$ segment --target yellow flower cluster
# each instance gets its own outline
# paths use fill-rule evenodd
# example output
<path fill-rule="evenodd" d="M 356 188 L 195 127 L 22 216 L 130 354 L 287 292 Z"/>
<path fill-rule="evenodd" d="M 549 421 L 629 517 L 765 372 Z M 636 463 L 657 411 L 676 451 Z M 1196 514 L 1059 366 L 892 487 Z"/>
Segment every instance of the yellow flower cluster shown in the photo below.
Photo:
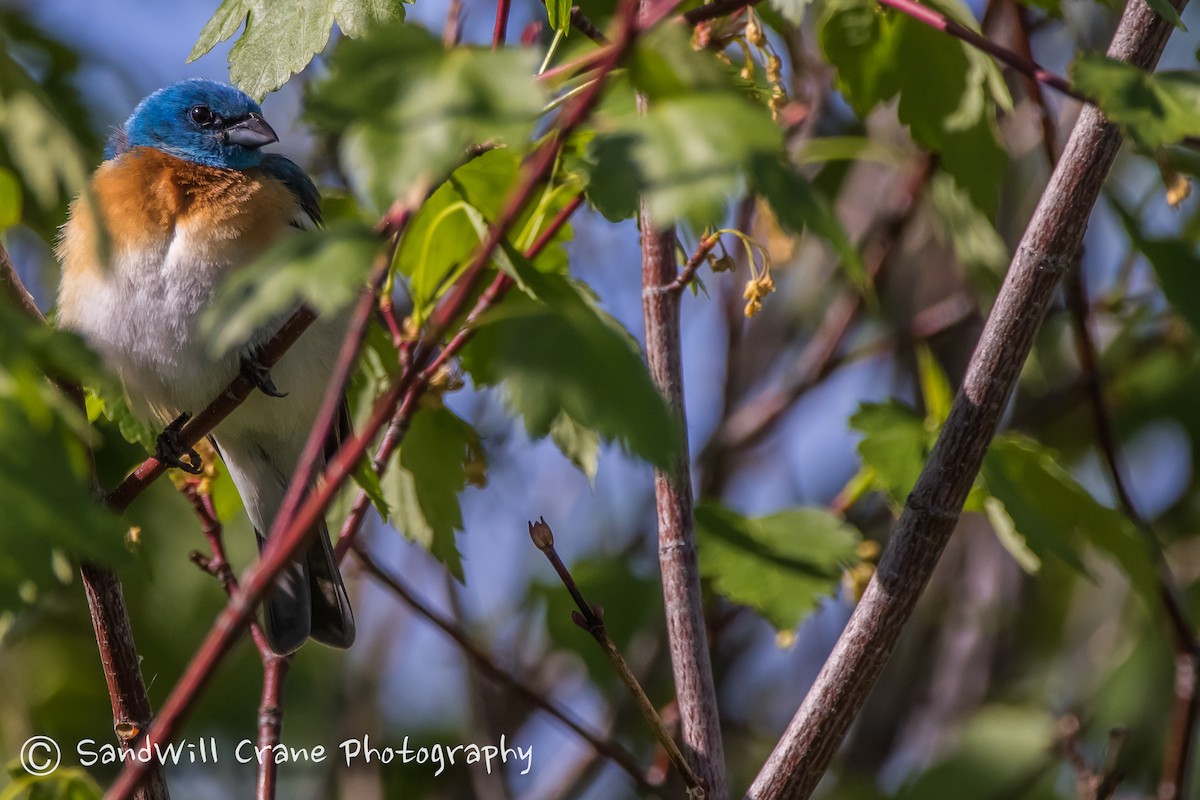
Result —
<path fill-rule="evenodd" d="M 744 310 L 745 317 L 751 318 L 757 315 L 762 309 L 762 299 L 767 295 L 774 292 L 776 287 L 769 271 L 764 270 L 762 274 L 748 281 L 743 292 L 743 296 L 747 303 Z"/>

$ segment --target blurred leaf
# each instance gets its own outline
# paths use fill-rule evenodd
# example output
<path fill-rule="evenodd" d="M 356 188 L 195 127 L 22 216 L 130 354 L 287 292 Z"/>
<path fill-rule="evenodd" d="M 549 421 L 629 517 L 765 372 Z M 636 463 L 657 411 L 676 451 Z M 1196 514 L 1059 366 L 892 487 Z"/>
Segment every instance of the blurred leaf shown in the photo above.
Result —
<path fill-rule="evenodd" d="M 554 419 L 548 435 L 561 452 L 593 483 L 598 468 L 599 446 L 599 437 L 596 432 L 581 425 L 565 413 L 561 413 Z"/>
<path fill-rule="evenodd" d="M 927 430 L 936 430 L 942 426 L 949 414 L 954 397 L 954 392 L 947 377 L 927 344 L 922 343 L 916 347 L 918 377 L 921 390 L 921 394 L 926 413 L 925 425 Z"/>
<path fill-rule="evenodd" d="M 864 464 L 873 470 L 876 487 L 887 495 L 895 505 L 903 505 L 923 467 L 931 445 L 930 434 L 923 421 L 915 411 L 893 399 L 882 403 L 863 403 L 849 420 L 850 427 L 865 434 L 857 447 Z"/>
<path fill-rule="evenodd" d="M 378 236 L 368 226 L 347 222 L 321 230 L 298 232 L 282 237 L 254 262 L 231 273 L 219 289 L 212 305 L 202 317 L 201 333 L 208 338 L 211 353 L 217 357 L 243 345 L 262 327 L 280 324 L 303 303 L 322 315 L 333 314 L 349 305 L 362 288 L 380 243 Z"/>
<path fill-rule="evenodd" d="M 1165 145 L 1177 143 L 1200 130 L 1200 73 L 1193 71 L 1166 71 L 1152 74 L 1130 64 L 1099 55 L 1085 55 L 1077 58 L 1070 69 L 1074 87 L 1094 99 L 1106 116 L 1120 126 L 1126 135 L 1142 148 L 1156 150 Z"/>
<path fill-rule="evenodd" d="M 461 558 L 455 540 L 455 531 L 463 527 L 458 495 L 467 484 L 466 463 L 479 458 L 482 448 L 478 435 L 470 425 L 443 406 L 423 407 L 414 415 L 399 450 L 398 461 L 390 465 L 381 481 L 383 497 L 391 511 L 391 521 L 406 537 L 422 546 L 443 563 L 458 580 L 463 581 Z"/>
<path fill-rule="evenodd" d="M 1028 438 L 1011 434 L 996 438 L 985 459 L 982 474 L 988 490 L 1000 501 L 1030 550 L 1043 562 L 1052 555 L 1083 574 L 1088 574 L 1078 553 L 1082 544 L 1087 543 L 1102 551 L 1120 565 L 1136 591 L 1150 609 L 1157 609 L 1158 595 L 1154 554 L 1151 547 L 1123 514 L 1100 504 L 1057 463 L 1050 452 Z"/>
<path fill-rule="evenodd" d="M 996 273 L 1001 273 L 1007 268 L 1009 261 L 1008 248 L 989 217 L 981 212 L 973 203 L 969 195 L 947 173 L 936 171 L 929 182 L 926 195 L 933 213 L 932 218 L 940 230 L 941 237 L 950 243 L 959 261 L 968 268 L 984 268 Z"/>
<path fill-rule="evenodd" d="M 969 195 L 973 204 L 988 215 L 996 213 L 998 190 L 1007 168 L 1007 158 L 997 138 L 996 110 L 1011 110 L 1011 97 L 996 66 L 987 55 L 907 16 L 890 12 L 880 12 L 870 0 L 831 0 L 817 29 L 820 46 L 827 59 L 837 68 L 839 88 L 860 117 L 866 117 L 876 106 L 899 96 L 898 115 L 901 122 L 909 126 L 915 141 L 922 147 L 942 155 L 941 165 Z M 931 7 L 977 32 L 979 26 L 967 7 L 957 0 L 936 0 Z"/>
<path fill-rule="evenodd" d="M 0 232 L 14 225 L 21 221 L 22 204 L 21 189 L 16 177 L 12 171 L 0 165 Z"/>
<path fill-rule="evenodd" d="M 813 0 L 771 0 L 770 6 L 777 11 L 789 22 L 797 26 L 801 25 L 808 7 L 812 4 Z"/>
<path fill-rule="evenodd" d="M 75 335 L 54 330 L 25 316 L 4 297 L 0 301 L 0 507 L 5 510 L 4 524 L 0 526 L 0 608 L 15 608 L 38 592 L 60 583 L 53 565 L 55 550 L 62 550 L 76 558 L 112 564 L 127 559 L 121 523 L 95 500 L 90 481 L 90 459 L 82 440 L 92 438 L 85 416 L 44 376 L 51 375 L 74 381 L 96 374 L 98 360 Z"/>
<path fill-rule="evenodd" d="M 1200 336 L 1200 281 L 1196 280 L 1200 272 L 1200 259 L 1194 243 L 1175 238 L 1171 239 L 1152 238 L 1142 234 L 1143 226 L 1113 197 L 1110 201 L 1134 247 L 1144 255 L 1151 265 L 1166 298 L 1187 322 L 1195 335 Z"/>
<path fill-rule="evenodd" d="M 55 206 L 64 198 L 74 196 L 83 190 L 88 174 L 87 164 L 90 159 L 77 136 L 60 118 L 43 90 L 8 54 L 4 39 L 0 37 L 0 137 L 14 172 L 20 175 L 31 198 L 44 209 Z"/>
<path fill-rule="evenodd" d="M 6 766 L 11 782 L 0 791 L 0 800 L 101 800 L 103 791 L 93 778 L 82 768 L 74 767 L 66 767 L 54 770 L 51 774 L 40 776 L 31 775 L 16 761 Z"/>
<path fill-rule="evenodd" d="M 349 37 L 363 36 L 371 25 L 398 22 L 405 18 L 402 0 L 224 0 L 202 31 L 187 61 L 191 62 L 211 51 L 215 45 L 234 36 L 245 22 L 245 30 L 229 54 L 230 80 L 260 102 L 268 93 L 280 88 L 293 74 L 300 72 L 326 46 L 334 22 Z"/>
<path fill-rule="evenodd" d="M 807 180 L 787 164 L 777 158 L 755 158 L 754 167 L 754 189 L 766 199 L 781 226 L 799 236 L 806 228 L 829 244 L 838 257 L 851 280 L 860 288 L 867 288 L 868 280 L 860 254 L 826 200 Z"/>
<path fill-rule="evenodd" d="M 1017 531 L 1015 522 L 1008 513 L 1002 501 L 995 497 L 989 496 L 984 501 L 985 514 L 992 528 L 1000 542 L 1024 571 L 1031 574 L 1037 573 L 1041 567 L 1041 559 L 1031 550 L 1023 536 Z"/>
<path fill-rule="evenodd" d="M 700 504 L 695 511 L 695 516 L 701 575 L 713 580 L 715 590 L 734 602 L 754 608 L 779 631 L 793 630 L 823 597 L 836 594 L 844 568 L 856 562 L 855 548 L 861 538 L 859 532 L 837 517 L 821 509 L 797 508 L 758 518 L 747 518 L 717 504 Z"/>
<path fill-rule="evenodd" d="M 633 216 L 643 195 L 654 223 L 665 226 L 683 218 L 696 230 L 721 223 L 729 197 L 745 190 L 746 174 L 757 156 L 778 156 L 782 146 L 781 134 L 764 105 L 749 98 L 733 76 L 711 53 L 694 51 L 683 31 L 664 28 L 645 42 L 640 42 L 631 61 L 632 86 L 650 99 L 645 114 L 601 113 L 587 154 L 588 198 L 605 217 L 615 221 Z"/>
<path fill-rule="evenodd" d="M 529 434 L 536 439 L 549 434 L 562 413 L 580 425 L 595 431 L 602 439 L 619 441 L 626 449 L 657 465 L 666 466 L 674 455 L 679 441 L 678 424 L 653 385 L 634 341 L 617 321 L 590 305 L 571 284 L 559 276 L 543 276 L 539 302 L 522 295 L 510 294 L 506 301 L 483 316 L 470 343 L 464 349 L 461 362 L 479 386 L 491 386 L 504 382 L 507 405 L 522 416 Z"/>
<path fill-rule="evenodd" d="M 157 437 L 155 431 L 146 422 L 135 415 L 130 408 L 120 381 L 115 378 L 94 380 L 87 386 L 89 414 L 89 418 L 94 421 L 99 414 L 117 425 L 118 431 L 127 442 L 141 446 L 146 453 L 155 452 Z"/>
<path fill-rule="evenodd" d="M 1049 756 L 1059 739 L 1054 719 L 1042 708 L 992 705 L 983 707 L 974 713 L 957 740 L 957 747 L 920 775 L 906 783 L 896 795 L 899 800 L 946 800 L 963 797 L 966 790 L 972 797 L 1019 798 L 1025 800 L 1050 800 L 1061 796 L 1052 790 L 1056 773 Z M 1042 773 L 1045 779 L 1030 781 Z"/>
<path fill-rule="evenodd" d="M 535 79 L 536 55 L 531 49 L 458 47 L 447 50 L 436 37 L 412 25 L 379 27 L 361 40 L 343 41 L 329 60 L 329 76 L 315 85 L 309 107 L 310 118 L 326 132 L 341 134 L 340 159 L 357 194 L 381 210 L 427 181 L 439 181 L 465 157 L 467 147 L 487 142 L 522 149 L 526 148 L 547 98 L 545 88 Z"/>

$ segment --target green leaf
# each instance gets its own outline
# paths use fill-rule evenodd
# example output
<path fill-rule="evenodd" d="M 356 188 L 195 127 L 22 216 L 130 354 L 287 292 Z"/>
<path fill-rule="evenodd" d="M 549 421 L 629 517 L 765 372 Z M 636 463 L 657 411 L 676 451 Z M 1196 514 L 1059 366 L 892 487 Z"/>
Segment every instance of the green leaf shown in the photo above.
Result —
<path fill-rule="evenodd" d="M 934 213 L 930 216 L 937 226 L 942 239 L 950 243 L 959 261 L 968 268 L 983 268 L 995 273 L 1003 273 L 1009 262 L 1009 253 L 1006 245 L 989 217 L 981 212 L 961 186 L 945 173 L 937 170 L 931 178 L 925 194 Z"/>
<path fill-rule="evenodd" d="M 750 98 L 745 88 L 712 53 L 695 51 L 683 29 L 666 25 L 639 43 L 629 63 L 632 87 L 649 98 L 645 115 L 633 114 L 623 103 L 603 107 L 598 116 L 597 133 L 588 145 L 585 167 L 588 175 L 588 198 L 609 220 L 627 219 L 636 213 L 640 196 L 644 196 L 653 222 L 664 226 L 683 218 L 696 230 L 721 222 L 729 197 L 745 190 L 747 174 L 756 156 L 777 157 L 782 151 L 782 135 L 764 105 Z"/>
<path fill-rule="evenodd" d="M 85 416 L 44 376 L 51 375 L 74 381 L 96 374 L 96 358 L 75 335 L 57 331 L 28 318 L 5 298 L 0 298 L 0 508 L 6 510 L 4 524 L 0 526 L 0 608 L 12 609 L 34 598 L 39 591 L 61 583 L 54 565 L 56 551 L 107 564 L 128 560 L 120 522 L 95 500 L 90 479 L 90 458 L 83 441 L 92 439 Z"/>
<path fill-rule="evenodd" d="M 546 303 L 511 293 L 503 304 L 484 315 L 471 342 L 464 349 L 461 362 L 477 384 L 489 387 L 503 382 L 508 406 L 521 415 L 532 438 L 549 435 L 563 413 L 577 424 L 595 431 L 602 439 L 619 441 L 626 449 L 659 466 L 667 466 L 676 453 L 680 437 L 679 426 L 655 388 L 633 340 L 614 319 L 590 305 L 565 278 L 544 275 L 538 294 Z"/>
<path fill-rule="evenodd" d="M 549 435 L 560 451 L 593 483 L 598 468 L 599 446 L 599 437 L 596 432 L 581 425 L 565 413 L 560 413 L 551 424 Z"/>
<path fill-rule="evenodd" d="M 20 184 L 12 171 L 0 165 L 0 232 L 14 225 L 21 221 L 22 200 Z"/>
<path fill-rule="evenodd" d="M 42 208 L 54 207 L 64 198 L 75 196 L 82 191 L 87 181 L 89 157 L 80 141 L 54 110 L 54 106 L 43 90 L 8 54 L 3 39 L 0 41 L 0 156 L 7 154 L 12 171 L 19 175 L 31 199 Z M 0 196 L 0 217 L 4 216 L 4 202 Z"/>
<path fill-rule="evenodd" d="M 254 262 L 236 271 L 222 284 L 212 305 L 202 318 L 202 334 L 208 338 L 211 353 L 217 357 L 245 344 L 254 334 L 265 326 L 282 323 L 299 305 L 306 304 L 319 314 L 333 314 L 349 305 L 361 289 L 380 243 L 377 235 L 368 226 L 347 222 L 327 229 L 299 232 L 283 237 Z"/>
<path fill-rule="evenodd" d="M 927 344 L 923 343 L 916 348 L 918 377 L 921 389 L 922 398 L 926 412 L 926 430 L 934 430 L 939 429 L 948 417 L 955 393 L 947 377 Z"/>
<path fill-rule="evenodd" d="M 869 283 L 860 254 L 826 200 L 805 178 L 779 158 L 757 158 L 753 166 L 754 188 L 770 205 L 780 226 L 799 236 L 806 228 L 827 242 L 837 255 L 851 280 L 861 288 L 867 288 Z"/>
<path fill-rule="evenodd" d="M 683 218 L 696 230 L 721 223 L 730 197 L 745 189 L 745 173 L 757 157 L 778 155 L 782 136 L 765 108 L 737 93 L 706 92 L 665 98 L 651 104 L 646 114 L 618 125 L 615 130 L 598 133 L 590 148 L 589 198 L 606 217 L 617 220 L 635 213 L 639 195 L 644 196 L 653 223 L 665 226 Z"/>
<path fill-rule="evenodd" d="M 463 577 L 461 559 L 455 541 L 455 531 L 462 528 L 462 519 L 458 496 L 467 484 L 466 464 L 479 458 L 482 449 L 478 435 L 469 424 L 443 406 L 421 408 L 414 416 L 400 447 L 396 462 L 390 465 L 381 482 L 386 505 L 391 511 L 391 521 L 406 537 L 425 548 L 440 561 L 461 581 Z"/>
<path fill-rule="evenodd" d="M 571 27 L 571 0 L 547 0 L 545 4 L 547 12 L 548 23 L 551 29 L 560 32 L 565 35 L 569 34 Z"/>
<path fill-rule="evenodd" d="M 395 269 L 409 279 L 415 319 L 420 322 L 465 267 L 484 237 L 484 226 L 498 217 L 519 174 L 521 158 L 509 149 L 489 151 L 461 167 L 431 196 L 411 222 L 399 246 L 394 263 Z M 528 204 L 513 224 L 508 243 L 523 250 L 532 244 L 548 222 L 561 210 L 577 188 L 572 185 L 558 183 L 547 186 L 537 202 Z M 499 248 L 492 260 L 516 280 L 521 291 L 528 291 L 524 274 L 526 268 L 546 273 L 566 273 L 567 259 L 561 244 L 572 236 L 570 226 L 564 226 L 531 264 L 507 248 Z"/>
<path fill-rule="evenodd" d="M 832 0 L 827 6 L 817 33 L 823 54 L 837 68 L 838 86 L 858 114 L 864 117 L 879 105 L 899 96 L 898 111 L 899 120 L 910 127 L 914 140 L 925 149 L 942 154 L 942 167 L 966 190 L 975 206 L 990 215 L 996 211 L 999 187 L 1006 171 L 1006 156 L 997 139 L 996 110 L 1011 110 L 1011 99 L 997 67 L 990 58 L 969 46 L 904 15 L 880 11 L 871 0 Z M 939 0 L 930 3 L 936 10 L 977 32 L 979 27 L 968 9 L 956 0 Z"/>
<path fill-rule="evenodd" d="M 999 500 L 1028 548 L 1041 562 L 1052 555 L 1083 574 L 1088 574 L 1078 553 L 1083 542 L 1094 546 L 1118 563 L 1129 578 L 1134 589 L 1151 609 L 1157 608 L 1158 594 L 1154 554 L 1151 547 L 1123 514 L 1100 504 L 1061 467 L 1050 452 L 1028 438 L 1016 435 L 1005 435 L 995 439 L 984 462 L 982 476 L 988 490 Z"/>
<path fill-rule="evenodd" d="M 801 25 L 807 10 L 814 0 L 770 0 L 770 6 L 777 11 L 789 22 L 797 26 Z"/>
<path fill-rule="evenodd" d="M 703 503 L 696 508 L 695 515 L 701 575 L 712 580 L 715 590 L 734 602 L 754 608 L 779 631 L 793 630 L 821 598 L 835 594 L 843 569 L 856 561 L 855 548 L 861 538 L 858 531 L 824 510 L 812 508 L 797 508 L 758 518 L 748 518 L 720 506 Z"/>
<path fill-rule="evenodd" d="M 21 765 L 15 761 L 7 766 L 10 781 L 0 793 L 0 800 L 101 800 L 104 791 L 84 769 L 77 767 L 59 768 L 46 775 L 35 776 L 28 773 L 25 767 Z"/>
<path fill-rule="evenodd" d="M 932 443 L 930 433 L 924 422 L 914 410 L 893 400 L 882 403 L 865 403 L 849 418 L 850 427 L 865 434 L 856 448 L 865 465 L 873 470 L 875 487 L 886 494 L 896 506 L 903 505 L 922 469 Z"/>
<path fill-rule="evenodd" d="M 1200 130 L 1200 73 L 1193 71 L 1169 71 L 1151 74 L 1133 65 L 1100 55 L 1083 55 L 1072 64 L 1071 74 L 1074 86 L 1097 103 L 1107 117 L 1119 125 L 1127 136 L 1142 148 L 1153 151 L 1165 145 L 1177 143 Z"/>
<path fill-rule="evenodd" d="M 325 48 L 335 21 L 347 36 L 360 37 L 373 25 L 403 21 L 404 13 L 402 0 L 224 0 L 202 31 L 188 59 L 188 63 L 206 54 L 217 44 L 234 36 L 245 22 L 245 30 L 229 54 L 230 80 L 258 101 L 281 86 L 294 74 L 304 69 L 316 54 Z"/>
<path fill-rule="evenodd" d="M 309 107 L 310 118 L 326 132 L 341 135 L 340 156 L 356 194 L 379 210 L 426 182 L 438 182 L 465 157 L 467 147 L 485 142 L 522 149 L 527 146 L 547 98 L 546 89 L 535 79 L 536 55 L 530 48 L 493 50 L 473 47 L 444 48 L 441 42 L 426 31 L 410 25 L 381 27 L 359 40 L 342 42 L 329 60 L 329 76 L 315 85 Z"/>
<path fill-rule="evenodd" d="M 1200 281 L 1196 280 L 1200 272 L 1200 257 L 1197 253 L 1195 244 L 1181 239 L 1164 239 L 1145 237 L 1142 232 L 1142 227 L 1129 211 L 1111 197 L 1110 201 L 1134 247 L 1147 258 L 1167 299 L 1186 321 L 1195 335 L 1200 335 Z"/>

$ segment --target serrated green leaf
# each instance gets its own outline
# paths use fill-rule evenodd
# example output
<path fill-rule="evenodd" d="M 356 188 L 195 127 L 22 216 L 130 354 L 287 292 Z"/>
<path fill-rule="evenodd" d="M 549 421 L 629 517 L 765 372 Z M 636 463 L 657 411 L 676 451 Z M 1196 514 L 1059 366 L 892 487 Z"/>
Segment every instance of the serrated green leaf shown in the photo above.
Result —
<path fill-rule="evenodd" d="M 780 226 L 798 236 L 807 229 L 828 243 L 839 259 L 849 278 L 861 289 L 868 289 L 869 282 L 859 253 L 828 203 L 805 178 L 778 158 L 756 158 L 753 167 L 755 189 L 770 205 Z"/>
<path fill-rule="evenodd" d="M 428 32 L 410 25 L 379 27 L 361 39 L 342 42 L 329 60 L 329 76 L 315 85 L 309 107 L 310 118 L 325 131 L 341 136 L 340 158 L 357 195 L 380 210 L 427 181 L 439 181 L 464 158 L 468 146 L 488 142 L 526 149 L 547 98 L 546 88 L 535 79 L 536 55 L 530 48 L 493 50 L 473 47 L 446 48 Z"/>
<path fill-rule="evenodd" d="M 300 304 L 306 304 L 319 314 L 332 314 L 348 306 L 362 288 L 374 256 L 380 246 L 379 238 L 369 227 L 348 222 L 327 229 L 299 232 L 285 236 L 255 261 L 233 273 L 221 286 L 212 305 L 202 317 L 201 332 L 208 339 L 210 351 L 217 357 L 245 344 L 262 326 L 281 323 Z"/>
<path fill-rule="evenodd" d="M 735 602 L 755 609 L 779 631 L 793 630 L 823 597 L 835 594 L 843 569 L 856 562 L 855 549 L 861 538 L 857 530 L 824 510 L 812 508 L 793 509 L 758 518 L 748 518 L 720 506 L 702 503 L 695 509 L 695 516 L 701 575 L 712 580 L 715 590 Z"/>
<path fill-rule="evenodd" d="M 679 426 L 654 386 L 633 340 L 616 321 L 587 302 L 569 282 L 558 276 L 543 276 L 537 292 L 545 303 L 512 293 L 502 305 L 485 314 L 462 355 L 462 364 L 479 386 L 494 386 L 503 382 L 508 405 L 523 417 L 527 431 L 534 439 L 549 435 L 561 413 L 598 434 L 602 439 L 619 441 L 627 450 L 665 468 L 677 451 Z"/>
<path fill-rule="evenodd" d="M 1169 71 L 1151 74 L 1133 65 L 1100 55 L 1083 55 L 1072 64 L 1071 73 L 1074 86 L 1095 101 L 1108 118 L 1118 124 L 1129 138 L 1142 148 L 1153 151 L 1165 145 L 1177 143 L 1200 130 L 1200 74 L 1195 71 Z"/>
<path fill-rule="evenodd" d="M 883 403 L 865 403 L 849 418 L 850 427 L 865 434 L 857 447 L 864 464 L 873 470 L 876 487 L 885 493 L 896 506 L 903 505 L 922 469 L 931 446 L 930 433 L 923 420 L 910 408 L 894 400 Z"/>
<path fill-rule="evenodd" d="M 995 111 L 1011 109 L 1011 98 L 996 65 L 986 55 L 909 17 L 881 11 L 870 0 L 835 0 L 827 5 L 817 34 L 824 55 L 838 70 L 838 86 L 857 113 L 864 117 L 880 104 L 899 95 L 898 116 L 922 147 L 942 154 L 942 166 L 969 194 L 973 203 L 986 214 L 994 214 L 998 200 L 998 190 L 1006 169 L 1006 156 L 998 141 Z M 956 0 L 937 0 L 930 5 L 974 31 L 979 27 L 967 8 Z"/>
<path fill-rule="evenodd" d="M 232 37 L 245 24 L 244 32 L 229 53 L 230 80 L 258 101 L 280 87 L 293 75 L 301 71 L 328 43 L 331 30 L 335 21 L 348 37 L 362 36 L 372 25 L 398 22 L 404 19 L 403 3 L 399 0 L 224 0 L 202 31 L 189 57 L 189 63 L 209 52 L 215 45 Z"/>
<path fill-rule="evenodd" d="M 478 436 L 469 424 L 443 406 L 421 408 L 414 416 L 396 457 L 381 480 L 382 494 L 391 513 L 391 523 L 408 538 L 424 547 L 461 581 L 463 577 L 461 559 L 455 540 L 455 531 L 462 528 L 462 519 L 458 496 L 467 484 L 466 463 L 478 458 L 481 448 Z"/>
<path fill-rule="evenodd" d="M 1028 438 L 1016 435 L 1004 435 L 994 441 L 984 461 L 982 476 L 989 492 L 1000 501 L 1030 550 L 1041 560 L 1054 556 L 1082 574 L 1088 574 L 1079 555 L 1083 544 L 1089 544 L 1107 555 L 1119 564 L 1148 608 L 1154 609 L 1159 604 L 1154 554 L 1150 546 L 1127 518 L 1119 512 L 1100 504 L 1057 463 L 1052 453 Z"/>

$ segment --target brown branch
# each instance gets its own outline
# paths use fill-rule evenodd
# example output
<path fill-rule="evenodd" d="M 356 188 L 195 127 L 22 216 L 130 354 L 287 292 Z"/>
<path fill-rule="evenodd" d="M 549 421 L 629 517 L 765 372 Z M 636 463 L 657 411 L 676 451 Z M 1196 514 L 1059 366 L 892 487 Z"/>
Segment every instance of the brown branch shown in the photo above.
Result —
<path fill-rule="evenodd" d="M 709 254 L 720 240 L 720 235 L 713 233 L 702 238 L 697 247 L 675 279 L 669 284 L 663 288 L 668 291 L 680 294 L 688 287 L 694 278 L 697 271 L 707 258 Z"/>
<path fill-rule="evenodd" d="M 1076 256 L 1092 210 L 1121 142 L 1120 131 L 1093 107 L 1086 105 L 1023 237 L 942 432 L 908 500 L 873 579 L 811 690 L 747 794 L 754 800 L 810 797 L 875 683 L 949 539 L 1057 285 Z M 1127 5 L 1108 55 L 1147 70 L 1154 67 L 1173 27 L 1141 1 Z"/>
<path fill-rule="evenodd" d="M 683 391 L 680 321 L 681 293 L 672 287 L 678 277 L 675 262 L 676 238 L 674 228 L 656 229 L 643 199 L 639 214 L 642 263 L 642 301 L 647 359 L 652 380 L 678 422 L 678 447 L 669 469 L 656 469 L 654 475 L 658 531 L 658 550 L 665 605 L 667 630 L 677 699 L 682 723 L 682 738 L 693 768 L 700 776 L 710 799 L 723 800 L 729 796 L 717 699 L 712 670 L 695 541 L 693 499 Z M 645 98 L 639 96 L 639 106 L 644 110 Z"/>
<path fill-rule="evenodd" d="M 114 728 L 122 751 L 129 750 L 139 735 L 151 724 L 152 712 L 120 580 L 115 571 L 107 567 L 85 562 L 79 568 L 112 708 Z M 45 324 L 45 320 L 31 295 L 20 279 L 5 247 L 0 242 L 0 285 L 11 300 L 34 322 Z M 139 800 L 166 800 L 169 795 L 162 764 L 154 763 L 146 781 L 135 796 Z M 83 414 L 83 393 L 78 385 L 59 385 Z"/>
<path fill-rule="evenodd" d="M 640 711 L 669 757 L 689 787 L 689 795 L 699 798 L 706 796 L 703 781 L 685 757 L 626 661 L 608 635 L 603 620 L 603 608 L 588 603 L 582 595 L 569 570 L 556 552 L 552 530 L 543 517 L 537 522 L 528 523 L 530 538 L 550 563 L 576 604 L 578 611 L 572 613 L 572 620 L 594 638 L 629 691 Z"/>
<path fill-rule="evenodd" d="M 359 561 L 370 574 L 399 598 L 455 642 L 482 673 L 507 688 L 528 704 L 544 711 L 589 744 L 595 752 L 610 760 L 628 774 L 643 792 L 652 793 L 654 789 L 646 780 L 645 776 L 632 754 L 618 743 L 593 733 L 537 690 L 531 687 L 497 665 L 485 651 L 474 644 L 464 631 L 412 592 L 404 582 L 384 568 L 361 545 L 354 543 L 350 547 Z"/>

